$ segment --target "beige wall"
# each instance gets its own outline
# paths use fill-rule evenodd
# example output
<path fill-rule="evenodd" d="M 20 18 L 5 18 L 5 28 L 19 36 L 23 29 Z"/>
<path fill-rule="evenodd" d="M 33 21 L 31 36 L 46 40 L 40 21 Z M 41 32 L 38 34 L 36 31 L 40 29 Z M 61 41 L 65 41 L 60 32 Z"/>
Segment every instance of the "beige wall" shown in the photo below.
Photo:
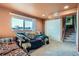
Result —
<path fill-rule="evenodd" d="M 36 31 L 44 32 L 44 20 L 37 19 L 36 22 Z"/>
<path fill-rule="evenodd" d="M 8 10 L 1 8 L 0 9 L 0 38 L 3 37 L 14 37 L 15 36 L 15 32 L 12 31 L 11 26 L 11 15 L 10 15 Z M 40 19 L 36 19 L 36 31 L 44 32 L 43 31 L 44 26 L 43 25 L 43 21 Z"/>
<path fill-rule="evenodd" d="M 10 22 L 11 18 L 11 16 L 9 14 L 8 10 L 7 10 L 0 8 L 0 38 L 3 37 L 12 37 L 16 35 L 12 32 L 11 27 L 11 22 L 10 24 L 11 20 Z"/>

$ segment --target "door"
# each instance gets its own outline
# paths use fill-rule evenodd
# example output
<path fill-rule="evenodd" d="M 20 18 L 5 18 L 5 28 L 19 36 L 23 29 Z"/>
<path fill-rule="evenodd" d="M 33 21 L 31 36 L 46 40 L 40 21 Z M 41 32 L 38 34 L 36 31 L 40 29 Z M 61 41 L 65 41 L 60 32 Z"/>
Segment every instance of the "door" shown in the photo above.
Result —
<path fill-rule="evenodd" d="M 45 23 L 45 34 L 49 36 L 50 39 L 58 41 L 63 41 L 61 40 L 62 38 L 62 22 L 61 21 L 63 20 L 59 19 L 53 19 L 49 20 L 46 20 Z"/>

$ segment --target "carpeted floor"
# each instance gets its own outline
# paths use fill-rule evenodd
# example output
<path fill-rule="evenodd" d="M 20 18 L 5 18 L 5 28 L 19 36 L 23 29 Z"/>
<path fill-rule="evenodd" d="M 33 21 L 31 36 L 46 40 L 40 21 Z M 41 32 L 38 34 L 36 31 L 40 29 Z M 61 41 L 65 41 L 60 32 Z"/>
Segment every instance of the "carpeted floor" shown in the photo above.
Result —
<path fill-rule="evenodd" d="M 60 45 L 61 46 L 55 49 L 49 50 L 51 51 L 46 51 L 46 52 L 42 54 L 45 56 L 77 56 L 78 54 L 77 55 L 75 44 L 73 44 L 69 42 L 64 42 L 66 43 L 63 43 Z"/>
<path fill-rule="evenodd" d="M 76 48 L 76 43 L 70 42 L 65 42 L 61 43 L 59 42 L 53 41 L 48 45 L 46 45 L 38 49 L 32 53 L 30 54 L 33 56 L 78 56 L 79 54 L 75 51 L 77 51 Z"/>

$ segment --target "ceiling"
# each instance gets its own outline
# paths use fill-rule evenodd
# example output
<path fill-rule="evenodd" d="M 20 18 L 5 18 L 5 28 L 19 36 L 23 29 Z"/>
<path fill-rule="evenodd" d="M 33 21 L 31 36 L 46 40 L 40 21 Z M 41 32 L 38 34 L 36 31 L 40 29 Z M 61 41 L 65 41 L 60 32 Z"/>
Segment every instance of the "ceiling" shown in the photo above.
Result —
<path fill-rule="evenodd" d="M 31 16 L 32 16 L 44 19 L 48 18 L 49 15 L 51 15 L 56 12 L 59 12 L 67 10 L 72 9 L 77 7 L 77 4 L 75 3 L 3 3 L 1 4 L 0 2 L 0 6 L 4 6 L 10 9 L 11 9 L 22 12 L 22 13 L 27 14 Z M 68 5 L 70 7 L 68 9 L 64 9 L 64 5 L 65 6 Z M 44 15 L 43 16 L 43 14 L 44 14 Z"/>

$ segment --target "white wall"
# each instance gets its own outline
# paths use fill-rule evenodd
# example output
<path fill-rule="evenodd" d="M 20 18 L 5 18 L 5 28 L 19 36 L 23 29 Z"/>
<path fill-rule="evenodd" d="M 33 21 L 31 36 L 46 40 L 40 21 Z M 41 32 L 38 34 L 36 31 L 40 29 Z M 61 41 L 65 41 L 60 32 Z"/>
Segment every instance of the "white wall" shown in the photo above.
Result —
<path fill-rule="evenodd" d="M 76 13 L 77 17 L 76 15 L 77 19 L 77 24 L 76 35 L 76 46 L 78 54 L 79 54 L 79 25 L 78 27 L 79 23 L 79 9 L 77 9 L 77 15 Z"/>
<path fill-rule="evenodd" d="M 61 19 L 53 19 L 49 20 L 46 20 L 45 23 L 45 34 L 48 35 L 51 39 L 59 41 L 63 41 L 61 40 L 62 34 L 62 24 Z"/>

